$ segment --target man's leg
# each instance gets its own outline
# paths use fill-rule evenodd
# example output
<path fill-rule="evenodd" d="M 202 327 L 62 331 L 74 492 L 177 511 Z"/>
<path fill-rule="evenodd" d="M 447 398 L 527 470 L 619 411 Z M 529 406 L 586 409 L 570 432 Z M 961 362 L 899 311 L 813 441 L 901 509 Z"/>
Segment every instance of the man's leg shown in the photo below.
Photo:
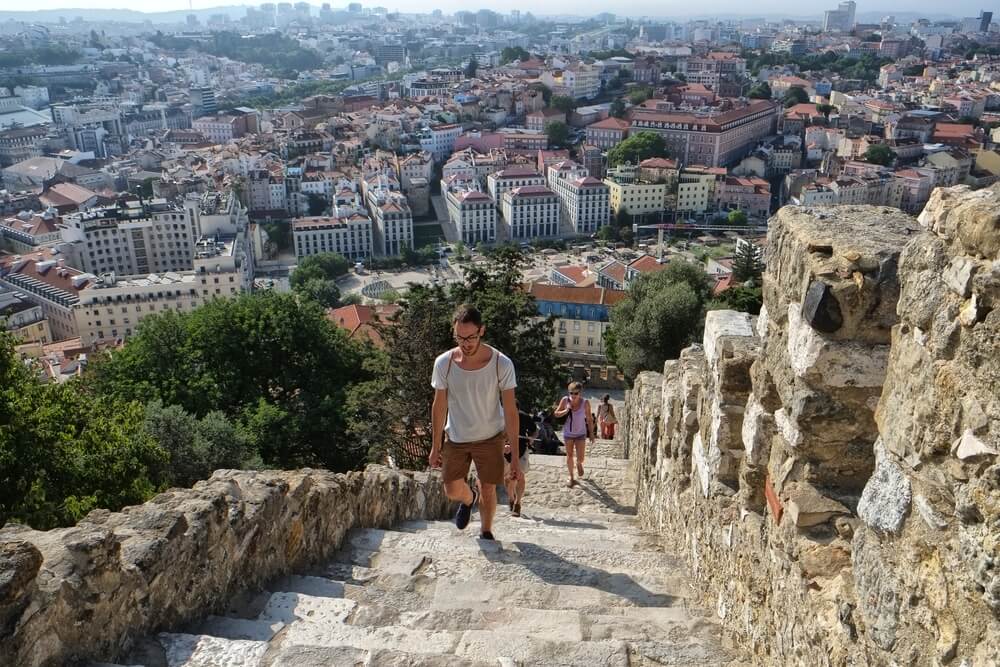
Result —
<path fill-rule="evenodd" d="M 491 532 L 493 519 L 496 511 L 497 499 L 495 485 L 481 482 L 481 495 L 479 501 L 479 508 L 481 527 L 481 532 Z"/>
<path fill-rule="evenodd" d="M 517 492 L 516 494 L 517 498 L 517 502 L 520 502 L 523 498 L 525 490 L 526 484 L 526 477 L 522 474 L 517 483 Z"/>
<path fill-rule="evenodd" d="M 451 500 L 460 502 L 466 505 L 470 504 L 473 499 L 473 493 L 465 479 L 455 480 L 444 484 L 446 496 Z"/>

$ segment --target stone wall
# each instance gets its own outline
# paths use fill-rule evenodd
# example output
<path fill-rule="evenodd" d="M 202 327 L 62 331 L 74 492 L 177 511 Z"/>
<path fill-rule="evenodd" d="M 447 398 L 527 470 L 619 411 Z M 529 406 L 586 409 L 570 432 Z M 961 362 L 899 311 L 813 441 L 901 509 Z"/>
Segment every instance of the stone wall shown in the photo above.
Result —
<path fill-rule="evenodd" d="M 399 472 L 371 465 L 364 473 L 336 474 L 315 470 L 281 471 L 221 471 L 190 489 L 168 491 L 143 504 L 115 513 L 95 510 L 75 527 L 41 532 L 10 524 L 0 531 L 0 664 L 23 667 L 62 666 L 76 660 L 112 659 L 125 653 L 134 641 L 161 627 L 172 627 L 215 611 L 236 593 L 265 585 L 270 580 L 327 558 L 339 547 L 347 532 L 354 527 L 386 527 L 411 518 L 442 518 L 449 509 L 437 474 Z"/>
<path fill-rule="evenodd" d="M 918 222 L 894 209 L 878 207 L 784 208 L 770 222 L 763 308 L 759 319 L 729 311 L 708 313 L 703 341 L 665 364 L 663 373 L 642 373 L 627 397 L 622 427 L 637 482 L 637 505 L 642 521 L 681 547 L 699 588 L 737 639 L 761 665 L 995 665 L 1000 652 L 1000 308 L 1000 188 L 975 192 L 962 187 L 937 191 Z"/>

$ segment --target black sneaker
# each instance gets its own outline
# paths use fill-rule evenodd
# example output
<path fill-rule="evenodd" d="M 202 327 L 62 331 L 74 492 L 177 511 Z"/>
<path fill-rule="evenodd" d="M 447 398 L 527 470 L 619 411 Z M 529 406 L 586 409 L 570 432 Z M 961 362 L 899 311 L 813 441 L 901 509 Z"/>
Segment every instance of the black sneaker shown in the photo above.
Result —
<path fill-rule="evenodd" d="M 466 528 L 470 521 L 471 517 L 472 511 L 478 500 L 478 494 L 477 490 L 473 489 L 473 501 L 468 505 L 460 504 L 456 513 L 455 520 L 456 527 L 461 530 Z"/>
<path fill-rule="evenodd" d="M 479 539 L 491 541 L 495 541 L 495 539 L 493 535 L 490 531 L 483 531 L 481 534 Z"/>

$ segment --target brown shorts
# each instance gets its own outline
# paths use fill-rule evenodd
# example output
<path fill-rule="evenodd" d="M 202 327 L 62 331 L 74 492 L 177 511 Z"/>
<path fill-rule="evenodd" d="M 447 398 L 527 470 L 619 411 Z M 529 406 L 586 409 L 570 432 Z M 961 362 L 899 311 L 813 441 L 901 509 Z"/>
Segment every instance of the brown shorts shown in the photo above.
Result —
<path fill-rule="evenodd" d="M 503 450 L 507 434 L 501 432 L 485 440 L 463 443 L 454 443 L 446 438 L 442 448 L 443 470 L 443 481 L 446 483 L 467 478 L 471 463 L 475 462 L 478 479 L 484 484 L 503 484 L 504 466 Z"/>

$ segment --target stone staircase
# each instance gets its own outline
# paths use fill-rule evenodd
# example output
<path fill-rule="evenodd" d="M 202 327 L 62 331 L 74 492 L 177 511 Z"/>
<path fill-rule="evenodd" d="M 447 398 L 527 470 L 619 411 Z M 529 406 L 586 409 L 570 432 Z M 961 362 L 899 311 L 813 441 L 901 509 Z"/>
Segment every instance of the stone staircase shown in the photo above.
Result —
<path fill-rule="evenodd" d="M 566 473 L 564 456 L 533 456 L 521 518 L 512 518 L 502 497 L 494 527 L 497 542 L 479 541 L 478 512 L 465 532 L 446 521 L 412 521 L 389 530 L 371 529 L 353 531 L 333 560 L 314 570 L 274 581 L 265 592 L 245 594 L 230 602 L 224 614 L 144 640 L 122 664 L 149 667 L 328 667 L 367 665 L 382 667 L 423 666 L 460 667 L 538 665 L 594 667 L 639 665 L 728 666 L 747 664 L 722 641 L 716 620 L 690 604 L 694 595 L 677 558 L 663 548 L 657 538 L 640 530 L 632 514 L 634 486 L 629 479 L 626 460 L 601 456 L 587 459 L 587 476 L 574 488 L 565 488 Z M 603 443 L 602 451 L 614 452 L 617 443 Z"/>

